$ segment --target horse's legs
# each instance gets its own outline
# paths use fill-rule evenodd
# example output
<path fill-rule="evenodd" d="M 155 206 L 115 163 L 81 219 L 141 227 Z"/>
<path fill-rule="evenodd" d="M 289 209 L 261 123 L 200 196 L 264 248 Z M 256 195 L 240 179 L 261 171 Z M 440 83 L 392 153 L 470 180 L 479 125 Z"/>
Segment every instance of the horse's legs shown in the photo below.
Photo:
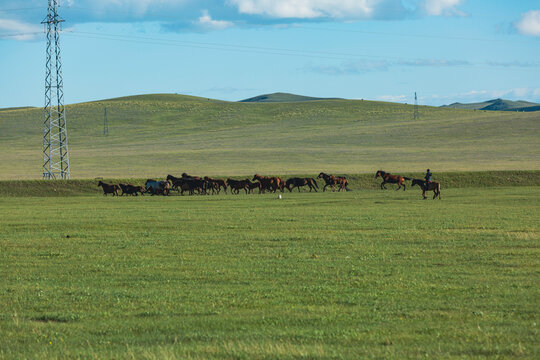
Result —
<path fill-rule="evenodd" d="M 385 182 L 384 179 L 380 186 L 382 190 L 383 189 L 386 189 L 385 185 L 384 187 Z"/>
<path fill-rule="evenodd" d="M 403 185 L 403 191 L 407 190 L 406 189 L 406 184 L 405 183 L 401 184 Z"/>
<path fill-rule="evenodd" d="M 425 197 L 426 190 L 424 188 L 423 190 L 423 194 L 422 192 L 423 199 L 427 199 L 426 195 Z"/>

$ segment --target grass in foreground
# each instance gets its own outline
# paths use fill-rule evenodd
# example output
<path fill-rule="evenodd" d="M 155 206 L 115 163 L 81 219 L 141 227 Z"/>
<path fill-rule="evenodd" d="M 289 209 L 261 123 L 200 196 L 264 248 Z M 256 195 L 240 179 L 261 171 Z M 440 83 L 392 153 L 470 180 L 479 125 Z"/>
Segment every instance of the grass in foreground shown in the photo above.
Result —
<path fill-rule="evenodd" d="M 2 335 L 0 358 L 268 358 L 417 358 L 540 357 L 538 333 L 540 294 L 539 187 L 445 190 L 442 201 L 421 200 L 418 191 L 356 191 L 348 193 L 286 194 L 280 202 L 274 195 L 252 196 L 104 198 L 100 196 L 53 198 L 3 198 L 0 202 L 0 328 Z"/>

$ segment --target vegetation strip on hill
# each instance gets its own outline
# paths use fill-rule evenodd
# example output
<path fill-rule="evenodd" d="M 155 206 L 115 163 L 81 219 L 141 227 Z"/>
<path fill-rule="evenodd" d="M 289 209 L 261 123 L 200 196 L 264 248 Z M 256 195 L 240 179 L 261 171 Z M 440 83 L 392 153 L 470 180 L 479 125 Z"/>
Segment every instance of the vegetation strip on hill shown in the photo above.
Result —
<path fill-rule="evenodd" d="M 146 179 L 126 179 L 115 178 L 109 179 L 61 180 L 56 181 L 40 180 L 0 180 L 0 197 L 55 196 L 76 196 L 102 193 L 102 189 L 96 185 L 101 180 L 108 183 L 129 183 L 137 185 L 144 185 Z M 540 186 L 540 171 L 488 171 L 484 172 L 458 172 L 436 173 L 433 180 L 441 183 L 442 190 L 450 188 L 519 186 Z M 380 189 L 381 178 L 375 179 L 374 174 L 351 174 L 346 176 L 349 182 L 349 188 L 353 190 L 363 189 L 372 190 Z M 415 178 L 423 178 L 423 174 L 406 172 L 399 175 Z M 251 176 L 234 176 L 233 178 L 238 179 L 251 178 Z M 309 177 L 316 178 L 318 175 L 298 175 L 302 177 Z M 406 181 L 407 188 L 411 190 L 410 181 Z M 294 174 L 289 176 L 282 176 L 283 179 L 294 177 Z M 318 179 L 319 185 L 325 185 L 322 180 Z M 166 175 L 159 177 L 164 179 Z M 393 185 L 387 185 L 390 189 Z"/>

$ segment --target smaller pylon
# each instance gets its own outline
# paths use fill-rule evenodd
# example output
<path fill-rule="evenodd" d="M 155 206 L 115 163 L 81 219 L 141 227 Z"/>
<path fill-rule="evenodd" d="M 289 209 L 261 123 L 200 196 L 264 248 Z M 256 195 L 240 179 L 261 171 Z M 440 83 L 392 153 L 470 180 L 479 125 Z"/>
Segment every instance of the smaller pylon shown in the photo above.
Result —
<path fill-rule="evenodd" d="M 109 133 L 108 124 L 107 112 L 107 109 L 105 106 L 104 113 L 104 128 L 103 133 L 106 137 Z"/>
<path fill-rule="evenodd" d="M 415 101 L 414 106 L 414 119 L 418 119 L 419 118 L 418 103 L 417 94 L 415 91 L 414 97 Z"/>

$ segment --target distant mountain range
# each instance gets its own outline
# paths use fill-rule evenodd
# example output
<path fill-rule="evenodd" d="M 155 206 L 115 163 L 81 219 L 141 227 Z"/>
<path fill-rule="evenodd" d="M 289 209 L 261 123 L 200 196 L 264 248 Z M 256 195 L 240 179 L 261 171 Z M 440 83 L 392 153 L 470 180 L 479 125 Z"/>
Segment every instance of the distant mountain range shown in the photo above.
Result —
<path fill-rule="evenodd" d="M 440 107 L 460 109 L 479 110 L 504 111 L 523 111 L 527 112 L 536 111 L 540 111 L 540 104 L 524 101 L 515 101 L 500 99 L 495 99 L 477 103 L 461 103 L 457 102 L 449 105 L 444 105 Z M 294 94 L 277 92 L 278 93 L 266 94 L 257 96 L 240 101 L 240 102 L 257 103 L 298 102 L 328 100 L 334 100 L 340 98 L 322 98 L 299 95 Z"/>
<path fill-rule="evenodd" d="M 270 103 L 281 102 L 300 102 L 307 101 L 328 100 L 334 100 L 338 98 L 325 98 L 311 97 L 293 94 L 287 93 L 283 93 L 279 92 L 277 93 L 267 94 L 261 95 L 243 100 L 239 101 L 242 102 Z"/>
<path fill-rule="evenodd" d="M 524 101 L 515 101 L 500 99 L 495 99 L 487 101 L 478 103 L 470 103 L 466 104 L 457 102 L 449 105 L 444 105 L 440 107 L 452 108 L 459 109 L 480 110 L 503 111 L 523 111 L 527 112 L 540 110 L 540 104 Z"/>

